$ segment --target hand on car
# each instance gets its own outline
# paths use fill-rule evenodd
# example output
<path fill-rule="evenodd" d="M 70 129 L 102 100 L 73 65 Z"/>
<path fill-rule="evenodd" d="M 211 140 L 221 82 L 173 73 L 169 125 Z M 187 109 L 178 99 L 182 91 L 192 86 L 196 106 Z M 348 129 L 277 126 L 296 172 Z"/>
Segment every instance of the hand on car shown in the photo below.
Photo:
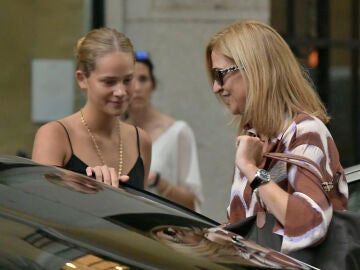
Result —
<path fill-rule="evenodd" d="M 117 173 L 114 168 L 103 165 L 104 166 L 87 167 L 86 170 L 87 176 L 95 176 L 95 179 L 100 182 L 110 185 L 114 187 L 119 187 L 119 183 L 122 182 L 126 182 L 129 180 L 129 176 L 125 175 L 120 176 L 120 178 L 119 178 Z"/>

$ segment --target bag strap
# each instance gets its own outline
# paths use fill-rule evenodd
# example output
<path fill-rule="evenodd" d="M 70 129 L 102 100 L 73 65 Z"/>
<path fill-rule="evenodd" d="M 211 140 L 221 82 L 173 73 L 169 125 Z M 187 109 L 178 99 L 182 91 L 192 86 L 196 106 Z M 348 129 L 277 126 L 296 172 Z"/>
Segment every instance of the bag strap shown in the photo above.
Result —
<path fill-rule="evenodd" d="M 286 162 L 297 166 L 307 170 L 308 171 L 313 174 L 317 177 L 319 177 L 321 181 L 321 186 L 324 191 L 329 192 L 334 188 L 334 184 L 332 180 L 328 181 L 324 181 L 321 171 L 320 167 L 317 163 L 310 159 L 304 156 L 292 154 L 282 153 L 265 153 L 264 156 L 269 158 Z M 314 181 L 318 186 L 319 184 L 320 183 Z"/>

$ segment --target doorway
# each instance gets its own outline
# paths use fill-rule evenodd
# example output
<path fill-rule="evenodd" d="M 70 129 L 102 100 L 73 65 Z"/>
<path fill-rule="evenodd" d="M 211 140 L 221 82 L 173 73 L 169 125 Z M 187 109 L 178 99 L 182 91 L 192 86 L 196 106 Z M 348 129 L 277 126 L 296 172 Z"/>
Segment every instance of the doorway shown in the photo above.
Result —
<path fill-rule="evenodd" d="M 331 117 L 331 121 L 328 126 L 338 147 L 342 164 L 345 167 L 360 163 L 360 79 L 359 57 L 360 45 L 359 37 L 360 31 L 359 26 L 360 0 L 345 0 L 341 1 L 331 0 L 274 0 L 271 4 L 271 24 L 284 38 L 300 61 L 309 73 L 321 98 L 325 104 Z"/>

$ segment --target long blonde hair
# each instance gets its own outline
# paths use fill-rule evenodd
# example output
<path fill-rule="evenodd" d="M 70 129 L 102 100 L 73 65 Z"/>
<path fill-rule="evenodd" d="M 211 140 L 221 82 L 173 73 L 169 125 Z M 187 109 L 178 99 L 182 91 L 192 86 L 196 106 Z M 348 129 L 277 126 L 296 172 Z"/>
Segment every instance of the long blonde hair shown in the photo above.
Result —
<path fill-rule="evenodd" d="M 258 133 L 270 137 L 277 136 L 284 129 L 287 119 L 292 119 L 297 114 L 303 112 L 317 117 L 325 123 L 329 122 L 329 117 L 324 106 L 315 90 L 309 77 L 297 60 L 287 44 L 281 36 L 271 27 L 263 23 L 256 21 L 240 21 L 228 26 L 213 36 L 208 43 L 206 50 L 207 71 L 212 82 L 213 80 L 211 73 L 212 66 L 211 53 L 215 50 L 231 60 L 237 65 L 244 67 L 241 71 L 247 80 L 248 84 L 248 88 L 246 104 L 244 113 L 240 116 L 239 133 L 242 133 L 245 125 L 248 125 L 255 129 Z"/>

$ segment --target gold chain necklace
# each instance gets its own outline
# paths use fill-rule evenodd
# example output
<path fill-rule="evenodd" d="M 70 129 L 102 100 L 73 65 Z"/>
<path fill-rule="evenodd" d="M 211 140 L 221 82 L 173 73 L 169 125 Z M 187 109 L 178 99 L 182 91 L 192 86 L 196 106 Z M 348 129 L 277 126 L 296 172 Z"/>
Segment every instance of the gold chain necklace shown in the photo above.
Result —
<path fill-rule="evenodd" d="M 82 123 L 87 130 L 88 133 L 90 137 L 95 148 L 97 154 L 99 158 L 102 163 L 102 165 L 106 165 L 105 161 L 98 145 L 88 125 L 83 116 L 82 110 L 80 110 L 81 120 Z M 120 130 L 120 121 L 118 121 L 118 125 L 119 141 L 119 160 L 118 177 L 120 178 L 121 174 L 122 176 L 123 162 L 123 147 Z"/>

